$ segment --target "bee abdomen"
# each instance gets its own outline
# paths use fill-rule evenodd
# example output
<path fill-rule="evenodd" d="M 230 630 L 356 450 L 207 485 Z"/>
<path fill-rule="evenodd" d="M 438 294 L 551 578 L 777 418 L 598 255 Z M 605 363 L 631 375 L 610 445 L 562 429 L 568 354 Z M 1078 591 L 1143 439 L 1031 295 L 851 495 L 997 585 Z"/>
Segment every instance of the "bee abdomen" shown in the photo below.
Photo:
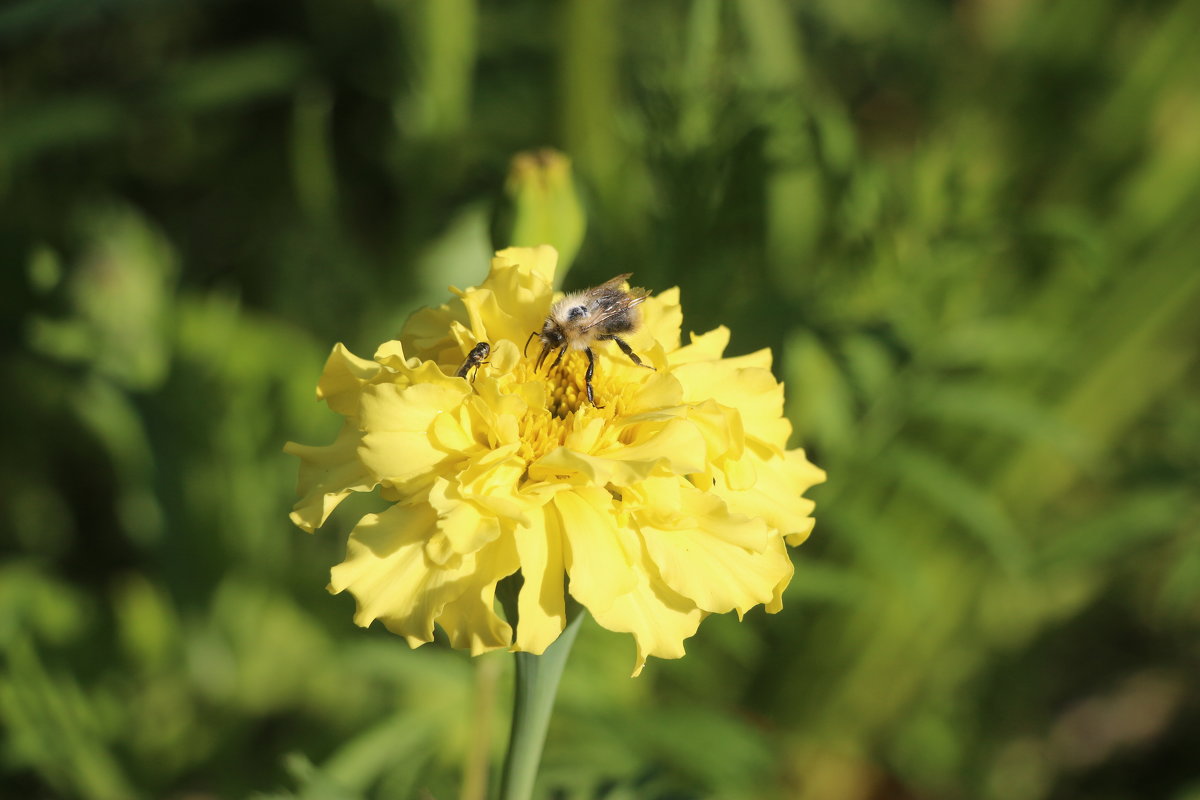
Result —
<path fill-rule="evenodd" d="M 597 327 L 603 336 L 612 335 L 630 332 L 635 328 L 637 323 L 636 314 L 637 312 L 633 309 L 625 309 L 608 318 Z"/>

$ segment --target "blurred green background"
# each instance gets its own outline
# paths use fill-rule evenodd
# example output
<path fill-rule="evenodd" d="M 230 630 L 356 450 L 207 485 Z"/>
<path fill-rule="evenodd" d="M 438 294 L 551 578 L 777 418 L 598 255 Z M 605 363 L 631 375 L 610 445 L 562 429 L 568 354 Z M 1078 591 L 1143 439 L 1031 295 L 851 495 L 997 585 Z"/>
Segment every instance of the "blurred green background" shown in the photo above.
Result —
<path fill-rule="evenodd" d="M 474 660 L 436 644 L 411 652 L 399 637 L 352 626 L 352 599 L 323 590 L 365 497 L 312 538 L 287 523 L 298 468 L 281 444 L 331 442 L 339 419 L 312 399 L 322 360 L 336 340 L 367 356 L 415 309 L 482 278 L 492 248 L 544 234 L 577 253 L 569 284 L 582 287 L 630 270 L 645 287 L 681 286 L 688 329 L 733 328 L 732 354 L 771 346 L 800 443 L 831 478 L 815 491 L 818 521 L 779 616 L 710 617 L 679 662 L 655 662 L 631 681 L 632 640 L 587 625 L 565 675 L 542 773 L 547 798 L 1194 800 L 1200 797 L 1200 117 L 1200 2 L 1088 0 L 726 0 L 511 2 L 460 0 L 245 1 L 17 0 L 0 8 L 0 371 L 4 406 L 0 498 L 0 796 L 18 798 L 482 798 L 480 766 L 505 746 L 510 660 L 503 652 Z M 509 178 L 513 156 L 548 145 L 572 158 L 577 197 L 527 157 Z"/>

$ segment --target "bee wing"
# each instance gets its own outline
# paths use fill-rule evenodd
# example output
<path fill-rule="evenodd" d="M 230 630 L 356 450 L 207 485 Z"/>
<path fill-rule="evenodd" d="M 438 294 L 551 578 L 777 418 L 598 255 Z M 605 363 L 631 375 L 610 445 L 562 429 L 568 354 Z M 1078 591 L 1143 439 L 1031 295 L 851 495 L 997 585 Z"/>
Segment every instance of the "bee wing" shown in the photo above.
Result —
<path fill-rule="evenodd" d="M 638 305 L 649 297 L 651 293 L 650 289 L 640 288 L 632 288 L 628 294 L 628 301 L 625 305 L 626 308 Z"/>
<path fill-rule="evenodd" d="M 581 332 L 589 331 L 617 315 L 626 311 L 631 308 L 640 304 L 649 297 L 651 291 L 641 288 L 636 288 L 622 294 L 619 299 L 596 313 L 585 326 L 581 327 Z M 623 282 L 629 275 L 623 275 L 608 282 L 602 286 L 608 286 L 619 280 Z"/>
<path fill-rule="evenodd" d="M 589 291 L 598 292 L 620 291 L 622 285 L 631 277 L 633 273 L 624 273 L 613 278 L 595 287 Z"/>

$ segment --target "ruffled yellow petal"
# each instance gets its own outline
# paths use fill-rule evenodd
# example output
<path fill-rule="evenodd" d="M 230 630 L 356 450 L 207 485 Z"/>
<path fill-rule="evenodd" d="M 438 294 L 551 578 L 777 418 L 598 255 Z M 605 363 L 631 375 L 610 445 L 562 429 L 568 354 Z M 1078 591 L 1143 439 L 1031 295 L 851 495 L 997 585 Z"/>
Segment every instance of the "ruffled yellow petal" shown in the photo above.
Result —
<path fill-rule="evenodd" d="M 495 612 L 495 594 L 498 581 L 517 570 L 520 561 L 511 538 L 495 542 L 486 553 L 481 553 L 480 558 L 486 559 L 489 569 L 484 570 L 476 569 L 463 592 L 458 598 L 447 603 L 436 622 L 446 631 L 451 647 L 468 650 L 474 655 L 510 646 L 512 639 L 512 627 Z"/>
<path fill-rule="evenodd" d="M 614 513 L 613 499 L 605 490 L 595 487 L 581 487 L 571 491 L 559 492 L 554 500 L 565 545 L 563 559 L 569 578 L 569 593 L 594 613 L 612 604 L 617 597 L 634 589 L 638 579 L 635 563 L 639 559 L 638 547 L 630 531 L 619 524 Z"/>
<path fill-rule="evenodd" d="M 448 453 L 460 452 L 466 454 L 471 454 L 483 448 L 482 444 L 475 438 L 468 411 L 461 407 L 457 409 L 448 410 L 434 417 L 428 432 L 430 442 L 433 447 Z"/>
<path fill-rule="evenodd" d="M 602 486 L 609 484 L 626 485 L 644 479 L 661 465 L 677 475 L 703 471 L 705 464 L 705 440 L 697 427 L 682 419 L 672 419 L 663 424 L 643 424 L 621 429 L 622 438 L 630 441 L 626 444 L 619 440 L 597 449 L 596 455 L 577 452 L 561 446 L 529 466 L 529 476 L 536 480 L 571 480 L 573 476 L 581 476 L 589 485 Z"/>
<path fill-rule="evenodd" d="M 712 491 L 723 499 L 732 512 L 760 518 L 782 534 L 799 539 L 788 544 L 800 544 L 812 529 L 813 521 L 810 515 L 814 507 L 813 501 L 800 495 L 814 485 L 824 481 L 825 473 L 807 461 L 802 450 L 789 451 L 782 456 L 764 453 L 762 449 L 748 449 L 742 459 L 742 469 L 753 469 L 756 477 L 753 485 L 747 488 L 740 488 L 723 473 L 717 470 Z"/>
<path fill-rule="evenodd" d="M 510 247 L 497 252 L 492 260 L 492 272 L 485 284 L 492 280 L 493 275 L 510 270 L 520 275 L 536 276 L 541 283 L 553 285 L 558 263 L 558 254 L 554 247 L 545 244 L 534 247 Z M 525 305 L 537 303 L 538 296 L 519 295 L 503 297 L 508 305 Z"/>
<path fill-rule="evenodd" d="M 347 423 L 342 428 L 333 444 L 326 446 L 308 446 L 290 442 L 285 445 L 284 451 L 301 459 L 300 472 L 297 493 L 300 497 L 289 516 L 295 525 L 309 532 L 322 525 L 335 508 L 353 491 L 370 492 L 378 483 L 355 455 L 362 436 L 353 424 Z"/>
<path fill-rule="evenodd" d="M 740 616 L 756 605 L 768 603 L 773 599 L 775 587 L 794 570 L 787 554 L 768 547 L 761 551 L 754 551 L 722 537 L 719 533 L 731 527 L 729 518 L 710 521 L 707 517 L 695 517 L 692 521 L 697 527 L 663 528 L 648 523 L 638 526 L 649 554 L 667 585 L 706 612 L 721 613 L 736 610 Z M 766 532 L 766 526 L 762 521 L 743 518 L 736 523 L 750 529 L 749 536 Z"/>
<path fill-rule="evenodd" d="M 745 449 L 745 437 L 741 414 L 735 409 L 724 406 L 711 400 L 688 407 L 687 417 L 705 441 L 707 459 L 710 464 L 728 470 L 727 463 L 741 459 Z"/>
<path fill-rule="evenodd" d="M 683 387 L 675 376 L 669 373 L 655 373 L 648 377 L 644 373 L 637 376 L 643 380 L 623 408 L 624 414 L 631 418 L 628 422 L 638 422 L 645 421 L 639 416 L 648 415 L 645 419 L 650 419 L 656 416 L 681 416 L 684 410 L 680 407 L 683 402 Z"/>
<path fill-rule="evenodd" d="M 658 575 L 653 564 L 639 549 L 631 573 L 635 581 L 632 589 L 615 597 L 609 604 L 597 608 L 585 603 L 598 623 L 603 627 L 616 632 L 632 633 L 636 644 L 636 658 L 632 676 L 639 676 L 649 656 L 668 659 L 681 658 L 685 653 L 683 641 L 694 634 L 705 614 L 685 598 L 672 590 Z"/>
<path fill-rule="evenodd" d="M 525 472 L 526 462 L 518 456 L 518 443 L 500 446 L 469 462 L 458 474 L 458 490 L 461 496 L 474 502 L 487 512 L 520 524 L 528 524 L 525 516 L 527 500 L 519 495 L 520 484 Z"/>
<path fill-rule="evenodd" d="M 794 569 L 788 569 L 775 586 L 771 600 L 764 605 L 765 611 L 769 614 L 775 614 L 782 610 L 782 597 L 794 574 Z M 784 538 L 774 538 L 768 545 L 790 562 Z"/>
<path fill-rule="evenodd" d="M 405 637 L 413 648 L 433 639 L 433 626 L 448 604 L 459 599 L 470 587 L 479 590 L 498 581 L 515 570 L 515 558 L 508 564 L 494 553 L 472 554 L 454 559 L 443 566 L 432 562 L 425 553 L 425 543 L 434 530 L 435 514 L 429 505 L 404 506 L 398 504 L 381 513 L 366 515 L 351 533 L 346 560 L 332 569 L 329 590 L 334 593 L 349 591 L 358 602 L 354 622 L 364 628 L 378 618 L 390 630 Z"/>
<path fill-rule="evenodd" d="M 359 407 L 359 402 L 363 386 L 377 377 L 383 369 L 376 361 L 359 358 L 339 343 L 333 349 L 327 360 L 317 388 L 318 399 L 324 399 L 332 410 L 344 416 L 357 416 Z"/>
<path fill-rule="evenodd" d="M 660 345 L 668 352 L 678 349 L 681 337 L 682 313 L 679 301 L 679 290 L 677 287 L 666 290 L 655 296 L 650 297 L 642 304 L 641 309 L 643 323 L 639 332 L 637 341 L 654 342 Z"/>
<path fill-rule="evenodd" d="M 741 548 L 756 552 L 763 551 L 774 534 L 763 521 L 732 513 L 721 498 L 709 492 L 698 489 L 688 480 L 679 476 L 665 474 L 622 488 L 621 511 L 633 518 L 637 526 L 649 525 L 665 529 L 703 529 L 707 535 L 715 537 Z"/>
<path fill-rule="evenodd" d="M 411 315 L 405 323 L 398 341 L 385 344 L 404 348 L 437 363 L 448 364 L 452 362 L 456 353 L 461 353 L 460 344 L 452 332 L 455 326 L 464 326 L 468 321 L 468 316 L 461 303 L 455 302 L 436 308 L 424 308 Z M 376 359 L 384 363 L 383 352 L 376 352 Z"/>
<path fill-rule="evenodd" d="M 785 447 L 791 432 L 791 424 L 783 415 L 783 386 L 775 380 L 768 367 L 755 365 L 745 366 L 743 359 L 723 359 L 714 361 L 695 361 L 673 368 L 672 373 L 683 385 L 685 402 L 698 403 L 710 400 L 739 410 L 746 433 L 781 449 Z M 758 351 L 766 354 L 769 363 L 769 351 Z"/>
<path fill-rule="evenodd" d="M 476 505 L 462 498 L 457 485 L 443 478 L 436 478 L 432 484 L 428 498 L 429 505 L 437 512 L 436 531 L 430 536 L 426 546 L 426 554 L 434 563 L 445 564 L 455 557 L 474 553 L 501 536 L 501 520 L 494 515 L 485 513 Z"/>
<path fill-rule="evenodd" d="M 540 654 L 558 638 L 566 623 L 566 609 L 564 589 L 565 574 L 562 527 L 559 514 L 553 505 L 547 505 L 529 516 L 529 524 L 516 530 L 514 538 L 519 557 L 523 582 L 518 598 L 519 623 L 514 644 L 516 650 Z"/>
<path fill-rule="evenodd" d="M 552 247 L 543 246 L 535 248 L 511 248 L 499 252 L 493 260 L 491 272 L 481 286 L 460 293 L 460 300 L 469 320 L 468 326 L 478 338 L 494 344 L 502 340 L 508 340 L 517 344 L 523 343 L 531 331 L 540 330 L 552 296 L 553 277 L 557 267 L 557 254 Z"/>
<path fill-rule="evenodd" d="M 622 504 L 629 512 L 645 544 L 647 553 L 665 582 L 674 590 L 706 612 L 721 613 L 736 609 L 740 616 L 752 607 L 773 600 L 775 587 L 792 572 L 792 565 L 782 547 L 772 547 L 772 541 L 779 538 L 763 520 L 731 513 L 719 497 L 699 490 L 682 478 L 674 476 L 653 479 L 627 489 Z"/>
<path fill-rule="evenodd" d="M 704 334 L 690 333 L 690 343 L 670 353 L 670 360 L 673 365 L 680 365 L 700 361 L 710 361 L 720 359 L 730 340 L 730 330 L 723 325 L 717 328 Z"/>
<path fill-rule="evenodd" d="M 454 455 L 438 448 L 430 434 L 430 428 L 437 417 L 447 411 L 453 411 L 470 391 L 466 382 L 437 373 L 438 379 L 429 380 L 430 371 L 425 369 L 426 381 L 405 386 L 394 383 L 375 384 L 364 389 L 361 404 L 361 426 L 365 432 L 357 452 L 365 468 L 380 481 L 401 488 L 414 479 L 426 476 L 441 462 L 454 459 Z"/>

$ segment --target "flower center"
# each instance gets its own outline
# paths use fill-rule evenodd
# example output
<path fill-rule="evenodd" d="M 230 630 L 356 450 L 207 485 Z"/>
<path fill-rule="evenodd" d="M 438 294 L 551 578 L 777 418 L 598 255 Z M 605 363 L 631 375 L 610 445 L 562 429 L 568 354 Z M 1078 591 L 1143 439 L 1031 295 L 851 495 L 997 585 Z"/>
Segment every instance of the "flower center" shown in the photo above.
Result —
<path fill-rule="evenodd" d="M 549 370 L 546 376 L 549 392 L 548 409 L 554 417 L 565 418 L 575 412 L 586 399 L 585 373 L 587 368 L 586 357 L 581 351 L 569 351 L 559 366 Z M 592 382 L 595 388 L 595 375 Z"/>
<path fill-rule="evenodd" d="M 601 375 L 598 365 L 593 378 L 593 388 L 596 401 L 603 408 L 590 405 L 587 400 L 585 376 L 588 362 L 582 351 L 568 351 L 559 366 L 549 369 L 545 363 L 539 372 L 534 372 L 535 358 L 523 361 L 524 373 L 518 380 L 544 380 L 547 384 L 547 414 L 538 410 L 525 414 L 520 421 L 521 457 L 531 462 L 565 444 L 569 435 L 582 423 L 597 417 L 611 421 L 622 401 L 621 394 L 624 387 Z M 607 425 L 600 438 L 605 438 L 611 430 Z M 552 364 L 553 354 L 548 359 Z M 583 409 L 582 416 L 576 413 Z"/>
<path fill-rule="evenodd" d="M 547 410 L 556 418 L 565 419 L 583 407 L 592 408 L 597 411 L 605 411 L 610 401 L 616 401 L 622 387 L 614 386 L 608 376 L 603 375 L 598 363 L 592 380 L 595 399 L 601 408 L 587 402 L 586 385 L 587 357 L 580 350 L 568 350 L 557 366 L 551 367 L 557 356 L 556 350 L 548 355 L 540 370 L 535 370 L 536 358 L 533 352 L 518 364 L 516 375 L 517 382 L 544 381 L 547 385 Z M 612 417 L 611 411 L 603 416 Z"/>

